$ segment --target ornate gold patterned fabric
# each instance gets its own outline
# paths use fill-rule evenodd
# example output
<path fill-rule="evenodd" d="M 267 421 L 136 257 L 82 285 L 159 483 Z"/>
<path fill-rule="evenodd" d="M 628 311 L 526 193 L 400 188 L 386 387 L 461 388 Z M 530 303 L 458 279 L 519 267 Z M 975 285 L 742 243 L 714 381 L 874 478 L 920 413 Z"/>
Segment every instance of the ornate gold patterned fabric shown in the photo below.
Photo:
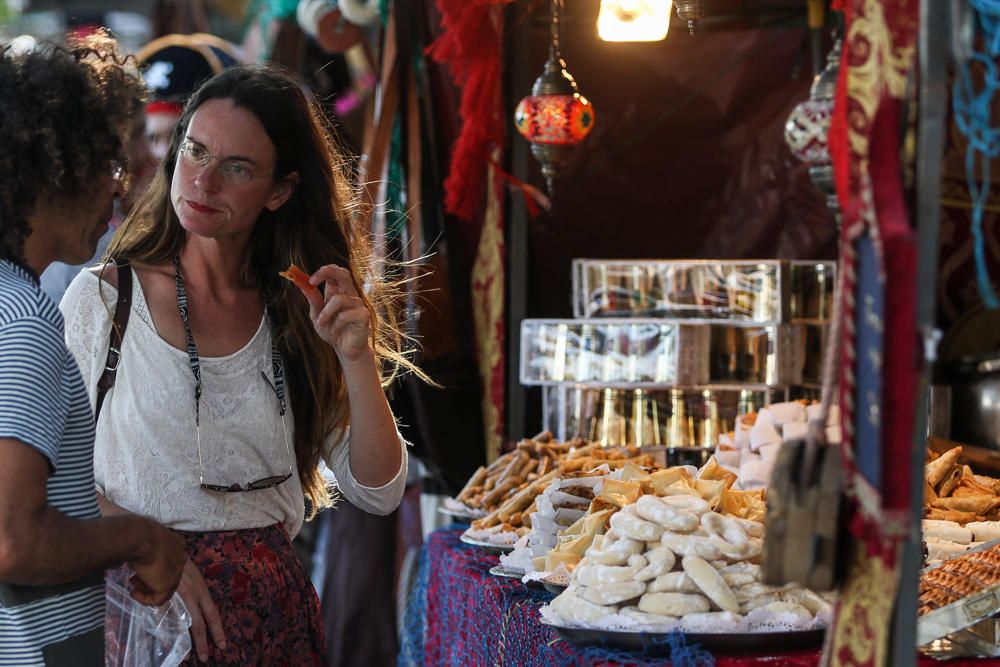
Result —
<path fill-rule="evenodd" d="M 883 665 L 887 660 L 893 607 L 898 586 L 901 547 L 911 521 L 908 510 L 911 480 L 907 462 L 912 443 L 913 403 L 912 388 L 916 383 L 915 296 L 916 246 L 903 195 L 901 155 L 902 102 L 914 62 L 919 0 L 842 0 L 834 6 L 844 12 L 846 29 L 842 63 L 829 142 L 835 169 L 835 180 L 843 217 L 840 260 L 845 332 L 841 387 L 846 492 L 851 503 L 848 515 L 853 543 L 840 605 L 830 632 L 825 661 L 837 665 Z"/>

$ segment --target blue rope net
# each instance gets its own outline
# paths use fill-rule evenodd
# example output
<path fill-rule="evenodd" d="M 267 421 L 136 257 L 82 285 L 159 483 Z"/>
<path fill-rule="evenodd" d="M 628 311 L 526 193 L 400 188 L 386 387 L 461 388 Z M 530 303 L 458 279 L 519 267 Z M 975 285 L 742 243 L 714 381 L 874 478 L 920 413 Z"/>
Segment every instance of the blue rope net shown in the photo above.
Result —
<path fill-rule="evenodd" d="M 498 562 L 496 555 L 459 543 L 458 538 L 464 528 L 451 526 L 434 532 L 421 550 L 416 581 L 410 593 L 401 633 L 399 665 L 515 665 L 519 667 L 534 665 L 599 665 L 616 664 L 639 667 L 669 663 L 677 667 L 707 667 L 716 664 L 713 656 L 696 645 L 688 644 L 682 633 L 646 637 L 644 651 L 627 651 L 604 644 L 579 646 L 562 639 L 554 629 L 541 623 L 538 610 L 555 596 L 545 590 L 527 587 L 518 580 L 494 577 L 487 570 Z"/>
<path fill-rule="evenodd" d="M 969 0 L 976 17 L 986 51 L 973 50 L 968 60 L 957 64 L 952 99 L 955 122 L 959 130 L 968 140 L 965 165 L 972 210 L 972 229 L 977 286 L 985 306 L 990 309 L 1000 308 L 1000 302 L 991 282 L 987 266 L 982 220 L 990 189 L 990 161 L 1000 153 L 1000 129 L 991 125 L 991 114 L 994 95 L 1000 87 L 996 59 L 1000 52 L 1000 0 Z M 977 63 L 982 69 L 981 82 L 978 86 L 972 70 Z"/>

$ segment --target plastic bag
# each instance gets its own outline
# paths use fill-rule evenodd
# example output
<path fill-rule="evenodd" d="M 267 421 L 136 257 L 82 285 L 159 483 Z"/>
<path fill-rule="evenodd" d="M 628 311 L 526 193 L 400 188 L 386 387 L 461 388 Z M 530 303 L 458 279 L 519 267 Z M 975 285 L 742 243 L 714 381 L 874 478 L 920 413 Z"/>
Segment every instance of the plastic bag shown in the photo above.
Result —
<path fill-rule="evenodd" d="M 145 605 L 134 599 L 128 590 L 109 578 L 106 582 L 106 597 L 105 650 L 107 667 L 176 667 L 193 648 L 190 633 L 191 617 L 184 603 L 176 592 L 166 603 L 157 607 Z"/>

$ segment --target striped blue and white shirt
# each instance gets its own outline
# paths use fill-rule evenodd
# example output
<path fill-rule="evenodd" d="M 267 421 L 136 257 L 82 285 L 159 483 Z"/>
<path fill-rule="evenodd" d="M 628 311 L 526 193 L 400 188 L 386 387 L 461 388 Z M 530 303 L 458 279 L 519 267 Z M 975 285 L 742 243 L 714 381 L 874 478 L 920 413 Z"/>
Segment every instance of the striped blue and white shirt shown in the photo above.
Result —
<path fill-rule="evenodd" d="M 88 519 L 99 517 L 93 469 L 94 419 L 87 393 L 75 359 L 65 345 L 63 317 L 56 305 L 38 286 L 38 279 L 28 268 L 0 259 L 0 438 L 16 439 L 34 448 L 47 458 L 50 464 L 47 492 L 48 503 L 70 517 Z M 0 607 L 0 666 L 43 665 L 42 647 L 91 630 L 103 624 L 105 594 L 102 586 L 94 586 L 10 608 Z"/>

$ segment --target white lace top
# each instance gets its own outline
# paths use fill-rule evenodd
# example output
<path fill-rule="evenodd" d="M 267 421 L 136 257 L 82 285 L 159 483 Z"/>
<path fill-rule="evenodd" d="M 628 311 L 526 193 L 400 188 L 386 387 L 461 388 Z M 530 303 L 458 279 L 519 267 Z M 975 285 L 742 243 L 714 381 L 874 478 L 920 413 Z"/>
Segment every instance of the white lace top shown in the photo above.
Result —
<path fill-rule="evenodd" d="M 99 491 L 114 504 L 179 530 L 199 531 L 256 528 L 282 522 L 292 538 L 299 532 L 304 516 L 304 498 L 297 472 L 277 487 L 246 492 L 214 492 L 200 488 L 199 469 L 206 483 L 243 485 L 294 469 L 294 421 L 290 403 L 284 419 L 291 455 L 287 452 L 277 396 L 271 385 L 271 334 L 265 318 L 249 343 L 233 355 L 200 359 L 203 390 L 201 401 L 201 467 L 196 439 L 193 377 L 187 353 L 171 346 L 157 334 L 139 279 L 134 275 L 132 311 L 124 341 L 115 386 L 108 392 L 97 427 L 94 470 Z M 79 363 L 92 405 L 96 403 L 96 386 L 103 371 L 117 295 L 116 289 L 103 282 L 91 271 L 82 271 L 68 287 L 60 306 L 65 317 L 67 344 Z M 404 492 L 407 462 L 405 443 L 401 437 L 402 465 L 394 479 L 380 488 L 365 487 L 352 476 L 349 463 L 349 436 L 339 443 L 327 442 L 323 457 L 344 496 L 358 507 L 375 514 L 388 514 L 398 506 Z"/>

